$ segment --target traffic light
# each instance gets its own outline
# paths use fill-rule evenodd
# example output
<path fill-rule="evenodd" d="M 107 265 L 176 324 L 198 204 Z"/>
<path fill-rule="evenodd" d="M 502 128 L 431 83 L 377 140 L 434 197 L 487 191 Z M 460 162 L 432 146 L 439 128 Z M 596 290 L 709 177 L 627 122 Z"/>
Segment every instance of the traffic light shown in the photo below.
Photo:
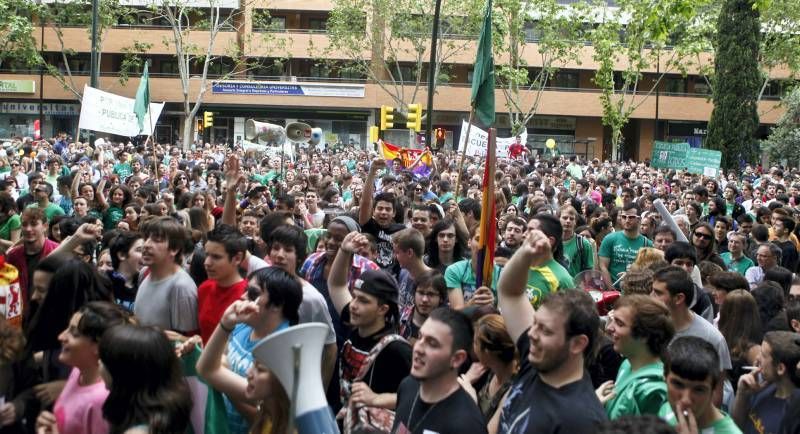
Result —
<path fill-rule="evenodd" d="M 394 117 L 394 107 L 388 106 L 381 106 L 380 125 L 380 130 L 384 130 L 391 129 L 394 127 L 393 121 Z"/>
<path fill-rule="evenodd" d="M 203 125 L 203 120 L 199 119 L 197 119 L 196 122 L 196 130 L 197 132 L 202 134 L 203 130 L 204 130 Z"/>
<path fill-rule="evenodd" d="M 408 111 L 406 127 L 414 130 L 418 133 L 421 129 L 422 108 L 420 104 L 409 104 Z"/>
<path fill-rule="evenodd" d="M 213 112 L 205 111 L 203 114 L 203 124 L 204 128 L 212 127 L 213 125 Z"/>
<path fill-rule="evenodd" d="M 379 137 L 379 127 L 375 126 L 370 126 L 369 129 L 369 137 L 370 143 L 374 143 L 378 141 Z"/>

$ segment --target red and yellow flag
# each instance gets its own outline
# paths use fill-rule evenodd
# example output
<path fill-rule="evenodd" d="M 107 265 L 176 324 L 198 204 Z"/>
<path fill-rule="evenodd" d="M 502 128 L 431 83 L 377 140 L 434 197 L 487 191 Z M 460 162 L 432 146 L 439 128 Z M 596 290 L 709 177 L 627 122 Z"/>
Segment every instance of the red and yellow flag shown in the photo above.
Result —
<path fill-rule="evenodd" d="M 482 198 L 481 215 L 479 230 L 479 248 L 477 260 L 476 281 L 476 287 L 491 285 L 494 266 L 494 257 L 496 245 L 497 228 L 496 215 L 495 190 L 496 146 L 496 129 L 491 128 L 489 132 L 484 173 L 482 185 L 483 194 Z"/>

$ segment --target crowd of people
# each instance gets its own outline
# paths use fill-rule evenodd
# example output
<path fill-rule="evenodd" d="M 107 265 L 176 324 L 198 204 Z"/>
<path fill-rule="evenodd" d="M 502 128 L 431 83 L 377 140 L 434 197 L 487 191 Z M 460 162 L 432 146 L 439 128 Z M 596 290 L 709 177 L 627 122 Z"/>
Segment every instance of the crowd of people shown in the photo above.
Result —
<path fill-rule="evenodd" d="M 301 150 L 293 160 L 208 143 L 189 149 L 98 141 L 81 145 L 63 134 L 49 140 L 18 139 L 1 145 L 0 161 L 0 433 L 75 434 L 126 433 L 230 433 L 285 434 L 293 429 L 291 394 L 253 350 L 264 338 L 303 323 L 323 323 L 327 328 L 319 369 L 328 404 L 343 432 L 426 433 L 800 433 L 800 224 L 800 170 L 749 165 L 710 177 L 677 170 L 652 168 L 647 162 L 610 162 L 571 156 L 545 157 L 526 151 L 497 161 L 493 193 L 497 237 L 492 277 L 478 287 L 484 160 L 444 151 L 434 154 L 432 172 L 426 177 L 366 149 Z M 582 284 L 589 279 L 619 297 L 608 310 Z"/>

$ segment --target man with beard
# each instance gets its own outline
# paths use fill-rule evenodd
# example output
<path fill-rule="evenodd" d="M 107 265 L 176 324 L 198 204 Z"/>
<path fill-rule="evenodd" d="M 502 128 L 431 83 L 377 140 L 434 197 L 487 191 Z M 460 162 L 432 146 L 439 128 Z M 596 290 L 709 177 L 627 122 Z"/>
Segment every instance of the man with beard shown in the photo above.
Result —
<path fill-rule="evenodd" d="M 466 360 L 472 346 L 473 330 L 470 320 L 460 312 L 444 307 L 432 311 L 420 330 L 420 338 L 414 345 L 410 375 L 403 380 L 399 387 L 397 397 L 397 405 L 392 433 L 397 434 L 421 434 L 434 432 L 440 434 L 487 433 L 486 424 L 476 403 L 458 382 L 459 369 Z"/>
<path fill-rule="evenodd" d="M 519 247 L 523 240 L 526 228 L 526 224 L 525 220 L 519 217 L 514 217 L 507 222 L 503 233 L 503 239 L 499 247 L 504 247 L 509 249 L 513 252 Z"/>
<path fill-rule="evenodd" d="M 542 232 L 535 229 L 528 232 L 528 238 L 507 263 L 498 283 L 499 300 L 498 305 L 510 336 L 516 341 L 520 357 L 519 371 L 509 390 L 501 412 L 498 432 L 510 434 L 556 433 L 594 433 L 596 425 L 606 419 L 605 411 L 595 394 L 590 375 L 584 370 L 585 360 L 591 352 L 598 335 L 600 320 L 593 301 L 586 292 L 566 290 L 547 295 L 536 312 L 528 302 L 524 287 L 515 281 L 531 267 L 540 265 L 552 257 L 550 239 Z"/>

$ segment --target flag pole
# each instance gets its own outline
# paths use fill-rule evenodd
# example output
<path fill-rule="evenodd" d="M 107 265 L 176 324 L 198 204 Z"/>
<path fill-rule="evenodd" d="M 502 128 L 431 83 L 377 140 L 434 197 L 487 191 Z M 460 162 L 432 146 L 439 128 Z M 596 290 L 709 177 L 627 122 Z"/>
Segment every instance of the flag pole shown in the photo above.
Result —
<path fill-rule="evenodd" d="M 152 118 L 152 113 L 149 106 L 150 104 L 149 85 L 148 88 L 148 99 L 147 97 L 148 105 L 147 109 L 149 121 L 149 126 L 148 135 L 145 144 L 145 150 L 146 148 L 147 142 L 151 140 L 152 135 L 153 131 Z M 155 143 L 153 141 L 151 144 L 152 148 L 154 172 L 153 173 L 153 180 L 156 184 L 157 187 L 159 182 L 157 179 L 158 175 L 157 169 L 158 165 Z"/>
<path fill-rule="evenodd" d="M 474 106 L 471 106 L 469 115 L 467 128 L 465 134 L 464 148 L 463 152 L 460 152 L 460 161 L 458 167 L 458 172 L 456 185 L 455 190 L 455 198 L 457 202 L 459 197 L 465 156 L 468 145 L 469 139 L 469 135 L 474 115 Z M 460 151 L 457 147 L 457 153 Z"/>

